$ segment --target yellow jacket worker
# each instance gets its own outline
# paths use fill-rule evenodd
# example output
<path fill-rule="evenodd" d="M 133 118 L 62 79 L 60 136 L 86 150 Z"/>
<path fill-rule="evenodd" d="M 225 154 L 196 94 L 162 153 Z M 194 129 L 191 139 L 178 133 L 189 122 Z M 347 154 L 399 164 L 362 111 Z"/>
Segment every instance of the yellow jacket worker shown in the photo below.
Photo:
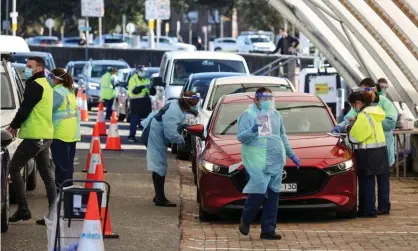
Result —
<path fill-rule="evenodd" d="M 389 163 L 385 138 L 382 122 L 385 118 L 385 113 L 380 106 L 372 105 L 373 97 L 372 93 L 366 88 L 362 88 L 366 90 L 361 90 L 351 93 L 348 99 L 352 107 L 358 114 L 353 125 L 348 127 L 350 142 L 354 144 L 358 175 L 359 191 L 359 204 L 358 217 L 376 217 L 377 214 L 388 214 L 390 210 L 389 195 Z M 380 211 L 377 212 L 375 204 L 375 182 L 376 176 L 378 181 L 378 192 Z"/>
<path fill-rule="evenodd" d="M 74 93 L 73 82 L 72 77 L 64 69 L 58 68 L 51 71 L 54 85 L 53 91 L 54 91 L 53 113 L 54 137 L 51 147 L 52 156 L 55 166 L 55 176 L 56 186 L 60 187 L 65 180 L 69 179 L 73 179 L 75 153 L 76 149 L 76 142 L 80 140 L 80 116 L 79 111 L 77 108 L 76 97 Z M 68 183 L 67 185 L 73 185 Z"/>

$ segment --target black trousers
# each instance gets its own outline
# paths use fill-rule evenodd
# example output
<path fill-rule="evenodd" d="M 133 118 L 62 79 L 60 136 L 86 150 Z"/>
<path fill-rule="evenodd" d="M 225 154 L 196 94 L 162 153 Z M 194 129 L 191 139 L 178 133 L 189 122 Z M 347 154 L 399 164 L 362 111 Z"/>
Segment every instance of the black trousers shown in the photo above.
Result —
<path fill-rule="evenodd" d="M 40 140 L 24 139 L 19 145 L 16 150 L 11 161 L 10 166 L 10 175 L 13 183 L 16 190 L 16 201 L 19 207 L 27 205 L 25 188 L 23 180 L 21 174 L 21 169 L 27 164 L 30 159 L 34 158 L 35 160 L 37 169 L 45 185 L 49 205 L 51 205 L 55 199 L 56 195 L 56 188 L 53 174 L 52 174 L 49 149 L 53 140 Z"/>
<path fill-rule="evenodd" d="M 69 179 L 73 179 L 74 167 L 74 161 L 76 149 L 76 142 L 65 142 L 54 138 L 51 148 L 52 155 L 55 166 L 55 183 L 57 187 L 60 187 L 65 180 Z M 71 183 L 67 183 L 66 186 L 71 186 Z"/>

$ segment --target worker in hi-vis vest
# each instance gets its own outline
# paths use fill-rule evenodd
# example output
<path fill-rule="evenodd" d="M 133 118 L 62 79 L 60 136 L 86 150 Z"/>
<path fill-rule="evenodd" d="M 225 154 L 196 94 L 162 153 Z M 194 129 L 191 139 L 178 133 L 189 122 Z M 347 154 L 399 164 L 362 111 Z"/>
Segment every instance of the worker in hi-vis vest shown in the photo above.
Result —
<path fill-rule="evenodd" d="M 101 81 L 100 99 L 104 102 L 106 109 L 105 121 L 106 120 L 110 120 L 110 119 L 112 112 L 112 108 L 114 100 L 115 92 L 114 87 L 117 81 L 117 75 L 116 77 L 117 69 L 115 68 L 109 68 L 109 70 L 102 76 Z"/>
<path fill-rule="evenodd" d="M 128 140 L 132 143 L 137 141 L 135 137 L 137 129 L 140 124 L 141 120 L 145 119 L 150 114 L 152 109 L 151 100 L 149 96 L 150 94 L 150 80 L 146 77 L 146 73 L 143 66 L 140 66 L 130 79 L 128 85 L 128 93 L 130 102 L 130 132 Z"/>
<path fill-rule="evenodd" d="M 31 220 L 31 214 L 27 202 L 25 185 L 22 178 L 21 169 L 27 164 L 30 159 L 35 158 L 37 169 L 45 185 L 49 206 L 53 205 L 56 195 L 56 188 L 53 174 L 52 174 L 49 150 L 53 139 L 54 131 L 52 120 L 53 96 L 53 90 L 45 76 L 45 60 L 39 57 L 30 57 L 27 61 L 25 75 L 27 79 L 22 102 L 19 109 L 10 125 L 7 129 L 13 136 L 17 136 L 23 140 L 17 148 L 12 158 L 10 165 L 10 175 L 15 191 L 17 206 L 17 211 L 9 218 L 10 222 L 16 222 L 22 220 Z M 36 223 L 41 224 L 43 220 L 40 220 Z"/>

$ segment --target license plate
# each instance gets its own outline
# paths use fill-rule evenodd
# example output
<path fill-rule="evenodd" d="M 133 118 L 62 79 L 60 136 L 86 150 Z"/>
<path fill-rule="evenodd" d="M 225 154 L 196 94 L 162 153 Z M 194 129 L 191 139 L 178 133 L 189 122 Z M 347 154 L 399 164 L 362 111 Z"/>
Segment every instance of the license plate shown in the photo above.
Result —
<path fill-rule="evenodd" d="M 295 193 L 297 192 L 297 183 L 283 183 L 281 184 L 281 188 L 280 192 Z"/>

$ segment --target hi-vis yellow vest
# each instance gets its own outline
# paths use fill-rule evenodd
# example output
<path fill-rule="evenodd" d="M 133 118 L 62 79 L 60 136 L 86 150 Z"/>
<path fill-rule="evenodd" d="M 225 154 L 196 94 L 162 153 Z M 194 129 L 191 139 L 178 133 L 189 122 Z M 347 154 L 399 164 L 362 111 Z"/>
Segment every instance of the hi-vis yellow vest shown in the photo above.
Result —
<path fill-rule="evenodd" d="M 101 86 L 100 98 L 103 100 L 111 100 L 113 97 L 114 99 L 114 91 L 113 86 L 111 82 L 112 74 L 108 72 L 104 74 L 101 79 Z"/>
<path fill-rule="evenodd" d="M 34 79 L 33 81 L 37 83 L 42 86 L 43 90 L 42 98 L 35 106 L 31 112 L 29 116 L 22 124 L 18 133 L 18 137 L 22 139 L 53 139 L 54 131 L 52 121 L 53 97 L 53 90 L 45 77 Z"/>
<path fill-rule="evenodd" d="M 130 99 L 141 98 L 145 96 L 147 94 L 149 94 L 149 89 L 147 88 L 143 88 L 141 92 L 137 94 L 132 93 L 132 90 L 136 87 L 143 86 L 151 84 L 150 83 L 149 79 L 145 79 L 140 80 L 138 75 L 135 73 L 130 79 L 128 85 L 128 94 Z"/>
<path fill-rule="evenodd" d="M 357 118 L 351 129 L 349 133 L 349 139 L 352 143 L 357 144 L 359 149 L 367 149 L 378 148 L 386 146 L 385 137 L 382 125 L 382 121 L 383 121 L 385 117 L 385 113 L 380 106 L 372 106 L 364 108 L 359 114 L 358 112 Z"/>
<path fill-rule="evenodd" d="M 58 85 L 54 87 L 54 91 L 58 94 L 63 97 L 63 101 L 59 107 L 53 113 L 54 139 L 58 139 L 65 142 L 75 142 L 80 140 L 80 118 L 79 111 L 77 108 L 76 97 L 73 92 L 66 88 L 62 85 Z"/>

